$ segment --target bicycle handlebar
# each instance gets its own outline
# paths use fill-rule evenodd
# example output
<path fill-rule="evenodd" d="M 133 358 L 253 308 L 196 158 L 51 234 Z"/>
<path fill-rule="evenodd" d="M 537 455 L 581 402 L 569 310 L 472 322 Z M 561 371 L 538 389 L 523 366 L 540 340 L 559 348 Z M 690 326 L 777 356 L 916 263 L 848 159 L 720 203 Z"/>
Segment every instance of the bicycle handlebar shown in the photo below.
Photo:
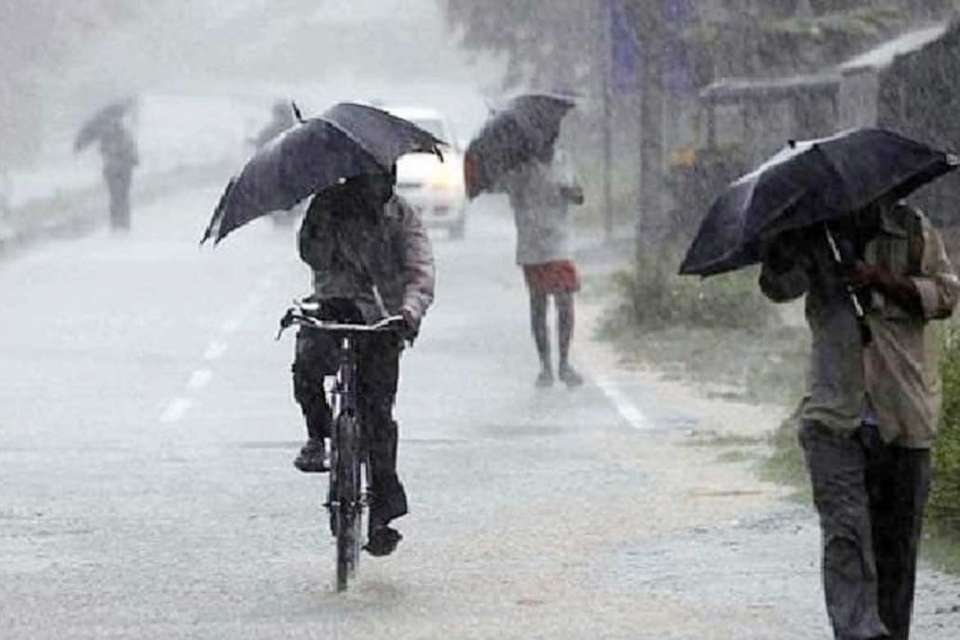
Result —
<path fill-rule="evenodd" d="M 295 324 L 308 327 L 315 330 L 333 332 L 369 333 L 392 331 L 399 331 L 404 321 L 403 315 L 388 316 L 373 324 L 359 324 L 325 321 L 310 315 L 306 311 L 314 306 L 308 306 L 298 301 L 289 309 L 281 319 L 280 327 L 275 340 L 280 339 L 284 331 Z"/>

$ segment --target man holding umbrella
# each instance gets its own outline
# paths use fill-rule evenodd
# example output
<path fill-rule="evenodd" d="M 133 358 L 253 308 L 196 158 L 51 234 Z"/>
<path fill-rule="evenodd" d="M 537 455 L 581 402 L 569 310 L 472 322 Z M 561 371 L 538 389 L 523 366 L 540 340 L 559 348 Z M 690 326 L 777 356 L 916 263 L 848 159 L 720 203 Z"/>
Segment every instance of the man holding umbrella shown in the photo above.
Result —
<path fill-rule="evenodd" d="M 419 215 L 394 192 L 397 157 L 408 152 L 439 153 L 440 141 L 411 123 L 365 105 L 340 103 L 318 117 L 300 123 L 260 150 L 229 184 L 203 237 L 218 240 L 246 222 L 313 197 L 299 233 L 299 255 L 312 270 L 314 294 L 321 320 L 370 324 L 389 316 L 403 316 L 403 336 L 387 333 L 372 335 L 357 343 L 359 412 L 367 431 L 372 479 L 368 541 L 365 549 L 374 556 L 388 555 L 395 549 L 402 536 L 387 523 L 407 513 L 407 497 L 397 474 L 398 426 L 392 415 L 398 384 L 400 355 L 406 342 L 412 342 L 434 297 L 434 264 L 431 246 Z M 309 437 L 293 464 L 304 473 L 327 471 L 325 439 L 331 435 L 331 411 L 324 391 L 324 378 L 338 369 L 339 344 L 328 335 L 302 328 L 298 334 L 293 372 L 294 397 L 302 409 Z"/>
<path fill-rule="evenodd" d="M 136 141 L 125 123 L 126 118 L 136 105 L 134 99 L 127 99 L 110 105 L 102 109 L 84 124 L 78 133 L 74 146 L 76 152 L 81 150 L 98 140 L 103 165 L 103 176 L 108 189 L 110 203 L 109 208 L 111 228 L 120 231 L 127 231 L 130 227 L 130 193 L 133 170 L 140 162 Z"/>
<path fill-rule="evenodd" d="M 494 114 L 468 148 L 465 160 L 467 190 L 471 199 L 483 191 L 506 192 L 513 210 L 517 233 L 516 261 L 522 268 L 530 299 L 530 323 L 540 362 L 536 385 L 542 388 L 551 386 L 554 382 L 547 314 L 549 298 L 553 297 L 557 312 L 558 344 L 558 377 L 570 388 L 582 385 L 583 379 L 570 363 L 569 354 L 575 323 L 574 295 L 580 288 L 579 274 L 572 258 L 570 204 L 583 204 L 583 193 L 567 155 L 555 149 L 563 117 L 575 104 L 568 98 L 552 94 L 525 94 L 511 100 L 503 110 Z"/>
<path fill-rule="evenodd" d="M 923 514 L 931 480 L 930 449 L 935 436 L 941 400 L 938 368 L 929 321 L 949 317 L 957 302 L 960 283 L 947 257 L 940 236 L 921 212 L 902 203 L 888 204 L 880 202 L 862 210 L 837 228 L 836 241 L 849 249 L 850 264 L 843 268 L 833 259 L 826 238 L 815 230 L 793 236 L 784 234 L 765 247 L 760 283 L 765 295 L 780 303 L 806 294 L 807 318 L 813 341 L 808 393 L 802 408 L 800 439 L 806 458 L 824 537 L 824 579 L 828 610 L 838 638 L 909 638 L 917 557 Z M 863 304 L 868 332 L 866 345 L 852 309 L 847 286 L 854 287 Z"/>
<path fill-rule="evenodd" d="M 884 130 L 864 130 L 792 147 L 734 185 L 714 205 L 681 270 L 686 273 L 716 273 L 759 258 L 763 265 L 759 283 L 766 296 L 779 303 L 806 295 L 806 316 L 812 339 L 808 386 L 801 412 L 800 441 L 804 452 L 822 530 L 823 578 L 828 614 L 838 640 L 879 638 L 908 639 L 911 619 L 917 556 L 923 513 L 930 485 L 930 448 L 936 435 L 941 399 L 939 372 L 930 321 L 950 317 L 960 294 L 960 281 L 948 259 L 940 236 L 922 213 L 897 199 L 955 166 L 953 158 Z M 709 230 L 738 228 L 739 241 L 727 244 Z"/>

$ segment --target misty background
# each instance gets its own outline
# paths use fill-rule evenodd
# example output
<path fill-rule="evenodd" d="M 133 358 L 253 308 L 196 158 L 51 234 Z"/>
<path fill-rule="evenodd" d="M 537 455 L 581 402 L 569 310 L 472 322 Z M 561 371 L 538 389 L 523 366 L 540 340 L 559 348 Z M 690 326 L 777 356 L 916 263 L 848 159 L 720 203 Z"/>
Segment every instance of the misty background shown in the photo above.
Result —
<path fill-rule="evenodd" d="M 431 0 L 356 0 L 351 2 L 306 0 L 164 0 L 148 3 L 119 0 L 82 0 L 66 3 L 55 0 L 3 0 L 0 13 L 0 172 L 6 175 L 6 198 L 13 206 L 51 190 L 87 182 L 98 170 L 98 158 L 92 152 L 75 159 L 70 149 L 77 127 L 92 113 L 107 103 L 133 95 L 141 99 L 135 118 L 144 169 L 149 172 L 170 170 L 175 165 L 199 165 L 225 161 L 237 165 L 248 151 L 243 144 L 269 117 L 269 108 L 275 100 L 295 100 L 308 118 L 343 100 L 374 101 L 392 105 L 428 103 L 448 114 L 459 134 L 467 137 L 487 113 L 480 91 L 497 83 L 499 65 L 473 57 L 470 65 L 448 26 L 440 6 Z"/>

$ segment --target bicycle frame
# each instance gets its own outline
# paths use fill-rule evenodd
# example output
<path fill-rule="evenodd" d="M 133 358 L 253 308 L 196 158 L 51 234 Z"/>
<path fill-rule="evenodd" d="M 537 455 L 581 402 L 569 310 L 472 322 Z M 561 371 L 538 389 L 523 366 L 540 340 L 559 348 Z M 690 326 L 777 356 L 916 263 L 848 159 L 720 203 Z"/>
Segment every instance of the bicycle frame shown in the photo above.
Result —
<path fill-rule="evenodd" d="M 281 320 L 277 340 L 285 330 L 294 324 L 334 336 L 339 342 L 338 363 L 334 385 L 330 391 L 331 425 L 331 465 L 327 499 L 324 505 L 330 514 L 333 531 L 337 541 L 337 591 L 347 589 L 347 578 L 354 575 L 359 558 L 363 511 L 370 503 L 368 489 L 372 484 L 372 471 L 369 461 L 366 429 L 359 415 L 359 402 L 357 384 L 357 359 L 354 342 L 362 335 L 395 330 L 402 317 L 388 317 L 373 325 L 362 325 L 322 321 L 314 315 L 319 309 L 319 305 L 295 302 Z M 344 435 L 348 436 L 344 443 L 339 440 Z"/>

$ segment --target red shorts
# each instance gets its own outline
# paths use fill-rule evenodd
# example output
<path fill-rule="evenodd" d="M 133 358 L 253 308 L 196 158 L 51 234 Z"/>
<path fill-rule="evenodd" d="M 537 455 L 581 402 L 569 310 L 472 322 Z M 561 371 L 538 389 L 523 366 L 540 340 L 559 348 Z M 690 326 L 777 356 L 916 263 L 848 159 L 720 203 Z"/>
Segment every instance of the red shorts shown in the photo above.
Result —
<path fill-rule="evenodd" d="M 528 288 L 534 292 L 544 294 L 575 293 L 580 290 L 580 278 L 575 264 L 569 260 L 559 260 L 540 264 L 523 265 L 523 271 Z"/>

